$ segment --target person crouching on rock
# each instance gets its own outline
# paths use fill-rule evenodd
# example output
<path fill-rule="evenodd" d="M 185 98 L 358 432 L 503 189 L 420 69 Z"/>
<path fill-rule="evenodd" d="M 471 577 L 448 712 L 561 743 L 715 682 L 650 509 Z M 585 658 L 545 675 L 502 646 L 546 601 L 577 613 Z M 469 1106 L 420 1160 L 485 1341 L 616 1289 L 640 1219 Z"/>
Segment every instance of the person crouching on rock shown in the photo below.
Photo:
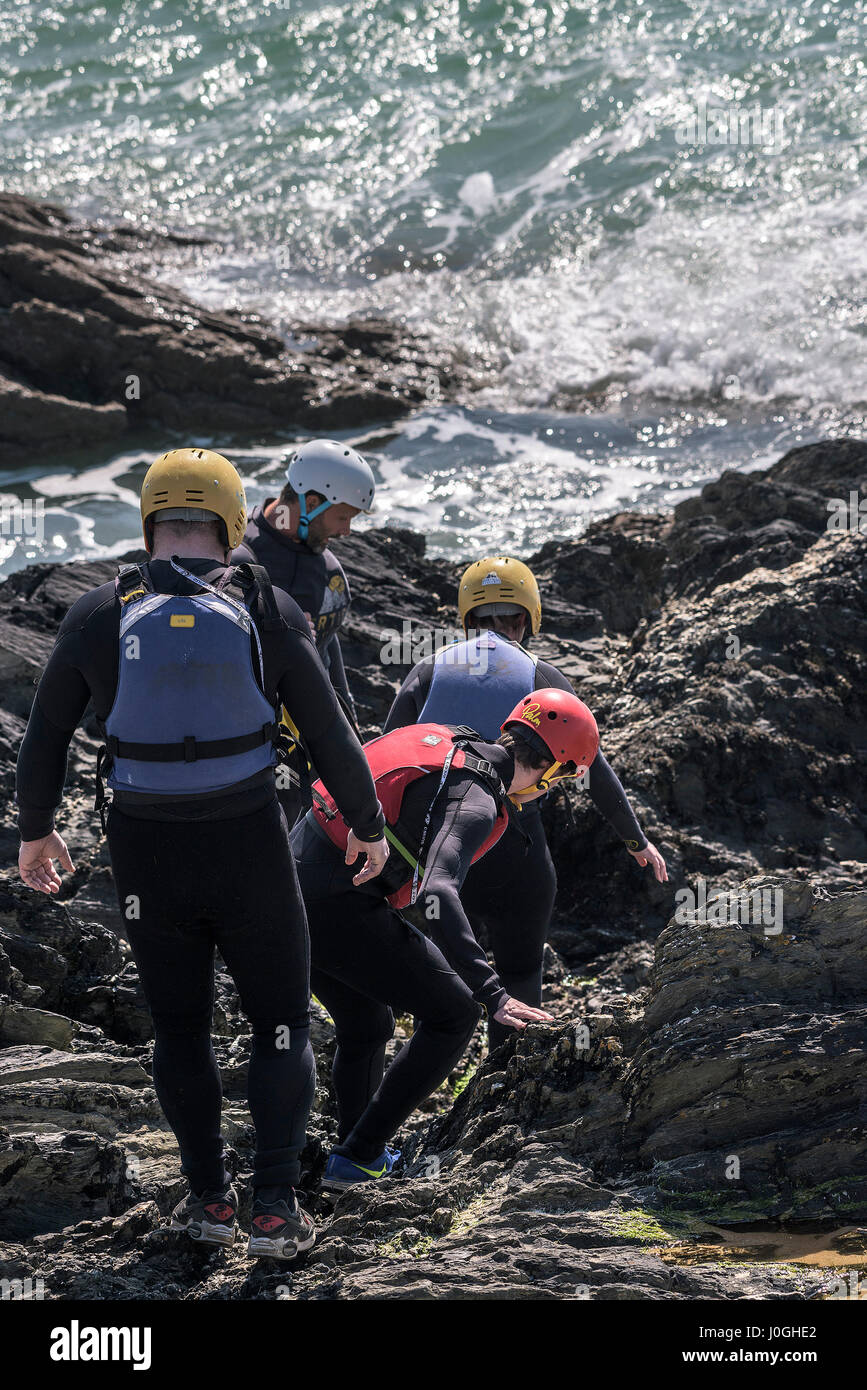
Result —
<path fill-rule="evenodd" d="M 338 1112 L 338 1144 L 327 1160 L 322 1186 L 335 1190 L 390 1174 L 398 1155 L 387 1144 L 407 1118 L 440 1085 L 463 1054 L 483 1010 L 506 1029 L 519 1029 L 552 1016 L 509 995 L 476 940 L 461 904 L 460 891 L 471 864 L 487 853 L 504 833 L 515 805 L 531 802 L 556 780 L 581 774 L 597 754 L 598 731 L 591 712 L 574 694 L 549 689 L 520 701 L 504 721 L 497 742 L 485 742 L 474 731 L 435 723 L 414 724 L 363 745 L 386 818 L 386 836 L 392 851 L 379 877 L 359 885 L 351 878 L 354 846 L 347 847 L 348 827 L 319 782 L 314 787 L 314 806 L 295 827 L 291 837 L 311 933 L 311 988 L 335 1022 L 337 1044 L 332 1073 Z M 396 1014 L 411 1014 L 417 1022 L 412 1036 L 384 1072 L 386 1047 L 393 1034 Z M 418 901 L 431 939 L 404 919 L 398 909 Z"/>
<path fill-rule="evenodd" d="M 467 567 L 459 582 L 458 607 L 466 638 L 417 663 L 402 684 L 384 725 L 385 732 L 422 720 L 470 726 L 487 738 L 495 737 L 500 723 L 519 697 L 553 687 L 572 693 L 571 682 L 554 666 L 533 656 L 523 645 L 540 631 L 542 616 L 541 598 L 535 576 L 525 563 L 508 556 L 486 556 Z M 469 870 L 460 897 L 473 928 L 487 928 L 494 962 L 504 986 L 512 996 L 537 1007 L 541 1002 L 544 949 L 557 889 L 556 874 L 537 801 L 511 824 L 493 851 Z M 600 750 L 591 766 L 586 784 L 589 796 L 640 867 L 650 865 L 658 881 L 668 878 L 662 856 L 644 835 L 620 781 Z M 488 1028 L 490 1048 L 500 1045 L 509 1031 L 490 1018 Z"/>
<path fill-rule="evenodd" d="M 232 1245 L 237 1232 L 237 1195 L 225 1168 L 221 1132 L 221 1083 L 211 1038 L 215 948 L 220 950 L 253 1030 L 247 1094 L 256 1134 L 250 1254 L 289 1259 L 314 1244 L 314 1225 L 294 1195 L 316 1077 L 309 1035 L 308 937 L 286 822 L 274 791 L 280 702 L 293 714 L 366 862 L 354 881 L 361 884 L 387 862 L 384 822 L 367 760 L 336 699 L 299 607 L 257 567 L 228 568 L 228 552 L 243 535 L 247 509 L 241 480 L 230 461 L 206 449 L 180 449 L 162 455 L 144 477 L 141 508 L 148 564 L 123 567 L 117 579 L 83 595 L 69 610 L 38 688 L 17 764 L 21 878 L 31 888 L 54 894 L 62 882 L 54 864 L 73 870 L 66 844 L 52 825 L 63 791 L 68 745 L 90 699 L 103 723 L 112 800 L 107 815 L 107 838 L 120 909 L 154 1024 L 153 1080 L 158 1099 L 178 1142 L 190 1192 L 172 1213 L 171 1227 L 209 1245 Z M 105 810 L 98 767 L 98 805 Z"/>

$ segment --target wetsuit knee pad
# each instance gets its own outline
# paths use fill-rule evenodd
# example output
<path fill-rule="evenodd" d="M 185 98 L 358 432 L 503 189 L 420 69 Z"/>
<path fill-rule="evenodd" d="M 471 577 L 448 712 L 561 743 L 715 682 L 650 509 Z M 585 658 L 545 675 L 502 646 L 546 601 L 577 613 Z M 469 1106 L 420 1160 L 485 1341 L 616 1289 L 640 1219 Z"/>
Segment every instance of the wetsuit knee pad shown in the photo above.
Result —
<path fill-rule="evenodd" d="M 456 1037 L 472 1035 L 482 1015 L 482 1008 L 468 995 L 454 1001 L 448 1011 L 422 1017 L 419 1021 L 419 1026 L 434 1030 L 439 1033 L 448 1033 Z"/>
<path fill-rule="evenodd" d="M 287 1022 L 255 1023 L 252 1032 L 252 1044 L 258 1057 L 270 1055 L 277 1056 L 284 1055 L 288 1052 L 297 1052 L 304 1049 L 309 1041 L 309 1016 Z"/>
<path fill-rule="evenodd" d="M 189 1013 L 152 1013 L 152 1017 L 156 1039 L 165 1038 L 206 1038 L 210 1044 L 212 1028 L 212 1010 Z"/>
<path fill-rule="evenodd" d="M 395 1026 L 395 1017 L 391 1009 L 384 1006 L 374 1017 L 369 1017 L 362 1021 L 342 1020 L 336 1023 L 336 1037 L 338 1046 L 345 1050 L 356 1051 L 364 1051 L 385 1046 L 393 1037 Z"/>

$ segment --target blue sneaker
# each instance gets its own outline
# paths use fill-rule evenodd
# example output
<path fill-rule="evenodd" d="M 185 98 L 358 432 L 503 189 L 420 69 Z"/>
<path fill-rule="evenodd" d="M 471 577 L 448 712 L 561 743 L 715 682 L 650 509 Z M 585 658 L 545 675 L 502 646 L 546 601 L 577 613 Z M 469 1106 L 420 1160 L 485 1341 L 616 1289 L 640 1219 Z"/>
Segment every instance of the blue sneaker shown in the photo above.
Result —
<path fill-rule="evenodd" d="M 321 1185 L 324 1190 L 344 1191 L 358 1184 L 390 1176 L 401 1155 L 399 1151 L 386 1146 L 382 1154 L 368 1165 L 363 1165 L 340 1154 L 332 1153 L 328 1158 Z"/>

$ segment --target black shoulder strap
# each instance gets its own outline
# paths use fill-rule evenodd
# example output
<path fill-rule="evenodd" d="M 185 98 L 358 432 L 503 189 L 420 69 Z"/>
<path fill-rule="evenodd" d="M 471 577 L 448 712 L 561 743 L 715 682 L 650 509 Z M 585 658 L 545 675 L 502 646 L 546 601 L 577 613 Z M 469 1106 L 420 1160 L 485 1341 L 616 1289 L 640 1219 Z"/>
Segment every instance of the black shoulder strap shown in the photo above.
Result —
<path fill-rule="evenodd" d="M 506 789 L 504 784 L 493 764 L 490 760 L 482 758 L 477 754 L 469 750 L 465 750 L 464 767 L 477 775 L 488 784 L 499 802 L 502 802 L 506 795 Z"/>
<path fill-rule="evenodd" d="M 477 775 L 489 785 L 499 803 L 506 797 L 506 789 L 492 762 L 479 756 L 472 747 L 473 742 L 485 742 L 482 735 L 468 726 L 456 726 L 451 729 L 454 748 L 462 748 L 465 754 L 464 767 Z"/>
<path fill-rule="evenodd" d="M 468 740 L 482 741 L 482 735 L 476 730 L 468 726 L 454 726 L 452 729 L 453 741 L 457 743 L 462 743 Z"/>
<path fill-rule="evenodd" d="M 115 588 L 118 599 L 122 605 L 134 598 L 153 592 L 153 587 L 148 576 L 142 566 L 135 564 L 128 564 L 119 567 L 118 574 L 115 583 Z"/>
<path fill-rule="evenodd" d="M 278 608 L 270 578 L 266 569 L 260 565 L 247 562 L 233 567 L 225 583 L 237 582 L 245 593 L 254 588 L 261 606 L 263 630 L 268 631 L 279 631 L 284 624 Z"/>

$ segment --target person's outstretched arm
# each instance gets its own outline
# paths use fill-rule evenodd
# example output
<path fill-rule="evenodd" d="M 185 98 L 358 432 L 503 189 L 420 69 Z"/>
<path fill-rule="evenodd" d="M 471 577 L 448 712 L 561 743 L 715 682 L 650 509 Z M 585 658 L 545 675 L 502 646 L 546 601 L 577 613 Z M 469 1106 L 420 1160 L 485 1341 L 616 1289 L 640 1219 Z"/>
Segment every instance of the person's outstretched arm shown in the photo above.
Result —
<path fill-rule="evenodd" d="M 69 744 L 92 696 L 104 705 L 109 690 L 97 688 L 85 628 L 98 630 L 117 647 L 117 621 L 113 582 L 82 596 L 63 618 L 53 650 L 40 679 L 18 756 L 16 778 L 16 796 L 21 843 L 19 870 L 23 882 L 29 887 L 52 894 L 58 891 L 61 881 L 53 861 L 70 872 L 73 867 L 65 842 L 55 828 L 55 815 L 61 804 L 66 775 Z"/>
<path fill-rule="evenodd" d="M 475 779 L 468 777 L 466 790 L 453 789 L 453 799 L 441 801 L 432 814 L 428 852 L 424 856 L 427 867 L 419 900 L 424 912 L 426 927 L 432 939 L 490 1017 L 505 1025 L 521 1029 L 529 1022 L 551 1020 L 551 1015 L 512 998 L 505 990 L 475 936 L 458 894 L 474 857 L 492 828 L 497 814 L 497 805 L 492 793 Z"/>
<path fill-rule="evenodd" d="M 439 797 L 432 815 L 424 861 L 427 867 L 419 900 L 425 914 L 425 929 L 472 992 L 475 999 L 493 1015 L 508 996 L 475 936 L 460 900 L 460 890 L 475 855 L 492 829 L 497 813 L 497 806 L 492 793 L 474 779 L 467 778 L 468 784 L 462 796 L 457 791 L 447 800 L 445 790 Z"/>

